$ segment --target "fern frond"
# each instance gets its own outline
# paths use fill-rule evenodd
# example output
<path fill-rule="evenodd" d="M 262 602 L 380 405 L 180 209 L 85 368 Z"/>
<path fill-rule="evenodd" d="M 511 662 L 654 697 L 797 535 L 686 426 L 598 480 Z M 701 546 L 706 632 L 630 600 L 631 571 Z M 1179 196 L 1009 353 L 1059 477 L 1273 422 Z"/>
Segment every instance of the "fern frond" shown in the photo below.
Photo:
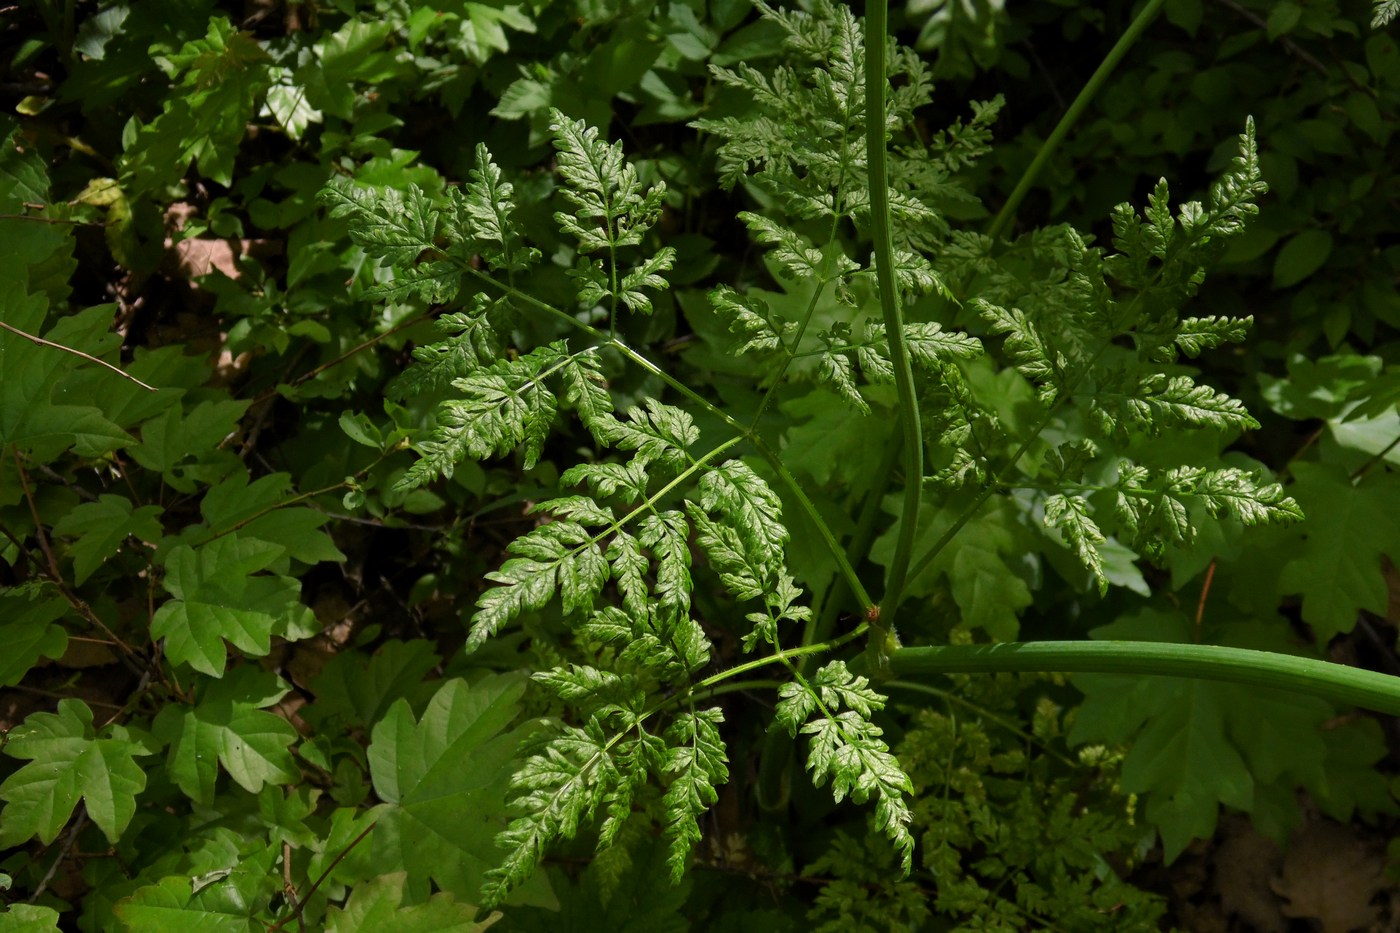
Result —
<path fill-rule="evenodd" d="M 1253 323 L 1253 317 L 1234 318 L 1211 315 L 1206 317 L 1195 317 L 1182 319 L 1173 337 L 1175 344 L 1189 357 L 1194 358 L 1202 352 L 1225 344 L 1244 340 Z"/>
<path fill-rule="evenodd" d="M 444 389 L 455 379 L 463 377 L 497 359 L 500 354 L 500 335 L 493 318 L 501 304 L 491 301 L 486 295 L 479 293 L 474 298 L 475 306 L 472 312 L 450 312 L 442 315 L 434 322 L 443 339 L 415 348 L 413 352 L 414 364 L 408 367 L 392 384 L 389 391 L 392 397 L 404 400 L 423 393 Z"/>
<path fill-rule="evenodd" d="M 1045 525 L 1062 531 L 1082 564 L 1091 572 L 1098 586 L 1101 595 L 1107 593 L 1108 581 L 1104 571 L 1103 557 L 1099 547 L 1107 540 L 1090 516 L 1089 502 L 1081 496 L 1068 496 L 1061 493 L 1049 496 L 1045 503 L 1044 519 Z"/>
<path fill-rule="evenodd" d="M 870 688 L 868 678 L 853 675 L 839 659 L 823 667 L 807 682 L 801 678 L 780 688 L 775 720 L 793 736 L 800 731 L 811 736 L 807 766 L 817 787 L 831 780 L 833 796 L 837 803 L 849 796 L 853 802 L 863 803 L 875 797 L 877 824 L 901 852 L 904 872 L 910 871 L 914 841 L 907 827 L 913 818 L 904 797 L 913 793 L 912 784 L 881 737 L 882 731 L 869 718 L 884 706 L 885 698 Z"/>
<path fill-rule="evenodd" d="M 625 419 L 614 422 L 610 441 L 619 449 L 636 451 L 636 459 L 645 465 L 656 462 L 672 468 L 681 468 L 690 461 L 688 448 L 698 440 L 699 432 L 689 414 L 683 410 L 648 398 L 645 409 L 635 406 L 629 408 Z"/>
<path fill-rule="evenodd" d="M 485 144 L 479 142 L 475 151 L 475 164 L 465 189 L 453 192 L 453 205 L 456 211 L 460 229 L 476 243 L 482 257 L 490 268 L 511 273 L 527 269 L 541 258 L 538 249 L 524 247 L 521 236 L 512 219 L 514 209 L 512 185 L 504 180 L 499 167 L 494 162 Z"/>
<path fill-rule="evenodd" d="M 663 801 L 666 818 L 665 835 L 669 842 L 668 862 L 673 882 L 679 882 L 685 871 L 689 853 L 701 837 L 698 819 L 718 798 L 716 787 L 728 781 L 726 750 L 717 728 L 723 720 L 722 712 L 718 707 L 696 712 L 683 713 L 673 721 L 664 733 L 667 749 L 661 771 L 671 779 Z"/>
<path fill-rule="evenodd" d="M 637 540 L 655 556 L 657 563 L 654 593 L 663 607 L 683 612 L 689 611 L 692 582 L 690 572 L 689 528 L 683 513 L 672 509 L 662 513 L 647 515 L 638 526 Z"/>
<path fill-rule="evenodd" d="M 734 351 L 736 356 L 753 351 L 771 351 L 780 349 L 792 338 L 797 328 L 797 324 L 774 315 L 765 301 L 757 295 L 741 295 L 728 286 L 720 286 L 709 293 L 709 300 L 718 317 L 727 322 L 727 329 L 732 333 L 740 334 L 747 341 Z"/>
<path fill-rule="evenodd" d="M 1381 28 L 1387 25 L 1400 15 L 1400 0 L 1374 0 L 1373 18 L 1370 25 L 1374 29 Z"/>

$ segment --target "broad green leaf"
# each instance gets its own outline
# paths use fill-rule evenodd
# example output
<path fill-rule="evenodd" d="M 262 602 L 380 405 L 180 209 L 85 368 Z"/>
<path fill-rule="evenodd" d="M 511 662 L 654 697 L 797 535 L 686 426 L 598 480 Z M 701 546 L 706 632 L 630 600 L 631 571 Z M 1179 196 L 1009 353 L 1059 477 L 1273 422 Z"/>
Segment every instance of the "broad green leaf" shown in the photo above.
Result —
<path fill-rule="evenodd" d="M 1285 244 L 1276 257 L 1273 274 L 1274 286 L 1278 288 L 1286 288 L 1301 282 L 1319 269 L 1329 258 L 1333 244 L 1332 234 L 1324 230 L 1310 229 L 1298 233 Z"/>
<path fill-rule="evenodd" d="M 164 587 L 175 598 L 160 606 L 151 622 L 152 637 L 164 639 L 166 656 L 174 663 L 186 664 L 213 677 L 222 677 L 227 655 L 224 640 L 250 655 L 262 657 L 270 651 L 272 634 L 298 635 L 315 628 L 311 610 L 300 603 L 300 583 L 288 577 L 252 575 L 273 563 L 284 551 L 280 545 L 228 534 L 196 549 L 180 544 L 166 556 Z"/>
<path fill-rule="evenodd" d="M 465 933 L 476 933 L 492 925 L 501 915 L 495 914 L 480 922 L 475 921 L 476 907 L 456 900 L 451 894 L 439 893 L 414 906 L 401 906 L 406 892 L 406 871 L 376 877 L 354 887 L 344 907 L 330 909 L 327 918 L 327 932 L 332 933 Z"/>
<path fill-rule="evenodd" d="M 287 719 L 264 710 L 281 699 L 290 690 L 275 674 L 244 664 L 219 681 L 204 681 L 201 697 L 192 710 L 173 703 L 165 705 L 151 727 L 156 737 L 169 744 L 168 771 L 178 786 L 193 800 L 206 804 L 213 803 L 218 767 L 221 763 L 233 780 L 251 793 L 258 793 L 265 784 L 291 785 L 298 782 L 301 774 L 289 749 L 299 736 Z"/>
<path fill-rule="evenodd" d="M 146 774 L 133 759 L 152 752 L 125 727 L 113 725 L 98 732 L 93 728 L 91 709 L 79 699 L 60 699 L 56 713 L 35 713 L 10 732 L 3 752 L 10 757 L 30 761 L 0 784 L 0 795 L 7 803 L 0 817 L 0 847 L 11 847 L 35 837 L 47 845 L 57 837 L 81 798 L 91 821 L 115 844 L 135 813 L 136 797 L 146 786 Z"/>
<path fill-rule="evenodd" d="M 60 914 L 51 907 L 19 903 L 15 903 L 0 912 L 0 928 L 9 933 L 60 933 L 59 920 Z"/>
<path fill-rule="evenodd" d="M 1100 742 L 1130 745 L 1122 773 L 1124 790 L 1145 795 L 1147 818 L 1160 829 L 1168 860 L 1174 859 L 1192 839 L 1213 836 L 1220 803 L 1246 810 L 1268 807 L 1271 819 L 1281 816 L 1258 792 L 1277 784 L 1291 793 L 1296 784 L 1325 788 L 1322 764 L 1327 755 L 1319 726 L 1333 714 L 1327 702 L 1276 691 L 1182 678 L 1079 675 L 1074 682 L 1087 696 L 1070 733 L 1070 743 Z M 1094 631 L 1096 638 L 1190 642 L 1194 636 L 1193 625 L 1184 614 L 1147 611 Z M 1271 641 L 1246 645 L 1277 650 L 1286 646 Z M 1232 631 L 1246 636 L 1250 629 L 1237 625 Z"/>
<path fill-rule="evenodd" d="M 420 694 L 433 685 L 425 682 L 427 675 L 441 660 L 432 642 L 424 640 L 404 641 L 390 640 L 379 646 L 368 658 L 364 652 L 350 651 L 338 653 L 311 684 L 316 700 L 302 715 L 318 723 L 336 719 L 350 725 L 368 729 L 377 723 L 391 704 L 400 698 L 406 698 L 417 707 Z"/>
<path fill-rule="evenodd" d="M 1013 569 L 1025 548 L 1008 505 L 994 502 L 983 507 L 960 531 L 955 540 L 930 563 L 928 569 L 909 581 L 909 595 L 925 595 L 937 592 L 937 577 L 944 576 L 958 606 L 962 611 L 962 625 L 982 629 L 998 640 L 1014 640 L 1019 629 L 1019 613 L 1033 602 L 1026 581 Z M 944 507 L 922 509 L 913 551 L 916 562 L 930 549 L 962 511 L 963 503 L 957 500 Z M 872 546 L 871 556 L 877 563 L 890 561 L 898 528 L 897 523 Z M 901 507 L 898 498 L 887 498 L 885 509 L 893 513 Z"/>
<path fill-rule="evenodd" d="M 149 505 L 134 508 L 130 500 L 121 495 L 103 494 L 97 501 L 79 504 L 54 524 L 53 531 L 55 535 L 74 535 L 78 537 L 71 550 L 74 561 L 74 582 L 80 585 L 105 561 L 119 551 L 129 536 L 153 544 L 161 539 L 163 531 L 159 518 L 163 511 L 159 506 Z"/>
<path fill-rule="evenodd" d="M 1293 465 L 1295 483 L 1290 487 L 1309 518 L 1300 528 L 1303 540 L 1282 572 L 1283 592 L 1303 594 L 1302 616 L 1312 627 L 1319 644 L 1326 644 L 1334 635 L 1352 631 L 1359 611 L 1364 610 L 1384 616 L 1390 599 L 1382 569 L 1383 558 L 1400 559 L 1400 524 L 1379 518 L 1395 514 L 1395 503 L 1400 501 L 1400 479 L 1388 472 L 1373 473 L 1355 486 L 1342 468 L 1302 461 Z"/>
<path fill-rule="evenodd" d="M 32 591 L 26 592 L 17 587 L 0 591 L 0 638 L 5 646 L 4 653 L 0 655 L 0 687 L 19 683 L 42 656 L 57 660 L 67 650 L 68 636 L 64 629 L 54 623 L 68 612 L 68 602 L 59 596 L 43 597 Z"/>
<path fill-rule="evenodd" d="M 199 460 L 210 455 L 221 442 L 236 430 L 238 422 L 251 403 L 245 400 L 224 399 L 200 402 L 186 416 L 178 406 L 166 409 L 162 415 L 145 423 L 141 431 L 142 443 L 129 449 L 134 460 L 147 469 L 161 472 L 170 483 L 183 491 L 193 491 L 193 485 L 176 470 L 188 458 Z"/>
<path fill-rule="evenodd" d="M 246 912 L 210 909 L 204 905 L 190 878 L 172 876 L 143 887 L 116 905 L 115 912 L 131 933 L 188 933 L 192 930 L 213 933 L 251 933 L 250 920 Z"/>
<path fill-rule="evenodd" d="M 516 717 L 527 680 L 517 675 L 492 675 L 471 686 L 459 678 L 444 682 L 417 722 L 406 701 L 398 700 L 373 728 L 368 755 L 375 791 L 387 806 L 373 833 L 374 851 L 381 864 L 402 865 L 408 872 L 415 890 L 426 896 L 429 877 L 443 890 L 470 902 L 476 899 L 487 871 L 500 862 L 495 835 L 505 827 L 505 796 L 517 746 L 532 726 L 507 730 Z M 519 893 L 528 902 L 547 907 L 554 899 L 542 876 Z"/>
<path fill-rule="evenodd" d="M 159 46 L 151 48 L 152 58 L 177 84 L 174 92 L 165 98 L 164 111 L 149 124 L 138 129 L 120 164 L 123 189 L 137 196 L 177 182 L 194 163 L 205 177 L 224 185 L 231 185 L 235 158 L 257 103 L 272 82 L 269 54 L 251 36 L 236 30 L 227 18 L 211 16 L 205 36 L 184 43 L 177 49 Z"/>
<path fill-rule="evenodd" d="M 82 456 L 97 456 L 128 444 L 133 439 L 103 415 L 99 407 L 55 401 L 67 397 L 61 392 L 63 380 L 79 366 L 88 367 L 95 365 L 52 346 L 39 346 L 8 330 L 0 330 L 0 445 L 14 445 L 23 450 L 34 450 L 46 458 L 72 446 Z M 0 320 L 50 342 L 101 357 L 114 347 L 115 335 L 107 334 L 115 306 L 99 306 L 61 320 L 44 332 L 45 297 L 25 293 L 25 281 L 7 284 L 0 275 Z"/>

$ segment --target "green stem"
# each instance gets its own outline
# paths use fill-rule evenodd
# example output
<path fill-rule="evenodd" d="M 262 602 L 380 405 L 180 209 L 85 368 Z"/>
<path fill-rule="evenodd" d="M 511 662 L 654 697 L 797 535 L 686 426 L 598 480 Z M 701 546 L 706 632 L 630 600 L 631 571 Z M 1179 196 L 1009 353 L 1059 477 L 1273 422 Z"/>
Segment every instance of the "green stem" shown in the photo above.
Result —
<path fill-rule="evenodd" d="M 891 653 L 889 661 L 893 675 L 908 679 L 948 673 L 1039 672 L 1129 674 L 1187 677 L 1241 684 L 1310 695 L 1400 716 L 1400 678 L 1319 660 L 1257 650 L 1205 645 L 1120 641 L 1049 642 L 904 648 Z"/>
<path fill-rule="evenodd" d="M 1164 0 L 1149 0 L 1124 32 L 1064 114 L 1019 180 L 1015 188 L 988 229 L 988 236 L 994 240 L 1001 235 L 1009 224 L 1021 202 L 1037 179 L 1043 167 L 1126 54 L 1153 20 L 1163 5 Z"/>
<path fill-rule="evenodd" d="M 904 340 L 898 293 L 894 276 L 886 161 L 885 95 L 888 0 L 872 0 L 867 4 L 865 30 L 865 119 L 871 228 L 877 281 L 886 336 L 895 379 L 904 452 L 904 499 L 900 529 L 882 598 L 882 627 L 892 626 L 906 580 L 922 496 L 923 462 L 923 440 L 910 360 Z"/>

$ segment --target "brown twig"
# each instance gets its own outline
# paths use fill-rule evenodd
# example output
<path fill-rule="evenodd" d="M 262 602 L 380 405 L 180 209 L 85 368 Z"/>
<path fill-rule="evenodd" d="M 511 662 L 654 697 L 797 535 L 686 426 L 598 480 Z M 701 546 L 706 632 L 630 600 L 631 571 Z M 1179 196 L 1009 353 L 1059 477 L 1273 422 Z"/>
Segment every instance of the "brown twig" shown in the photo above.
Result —
<path fill-rule="evenodd" d="M 354 838 L 331 862 L 306 891 L 299 903 L 292 903 L 293 913 L 279 921 L 268 929 L 268 933 L 275 933 L 285 927 L 287 923 L 296 919 L 300 928 L 304 922 L 302 916 L 305 905 L 334 870 L 349 854 L 355 847 L 367 837 L 377 824 L 372 822 Z"/>
<path fill-rule="evenodd" d="M 86 809 L 82 808 L 68 831 L 64 842 L 56 858 L 35 888 L 28 900 L 30 904 L 35 903 L 45 890 L 53 878 L 61 864 L 65 861 L 75 845 L 78 837 L 88 820 Z"/>
<path fill-rule="evenodd" d="M 11 452 L 16 466 L 23 495 L 28 505 L 35 528 L 35 534 L 47 563 L 43 571 L 65 599 L 84 618 L 100 630 L 120 648 L 123 660 L 129 670 L 138 675 L 143 673 L 140 653 L 117 636 L 96 614 L 87 603 L 70 590 L 63 579 L 56 557 L 53 552 L 31 491 L 27 475 L 17 449 L 12 447 Z"/>
<path fill-rule="evenodd" d="M 1331 74 L 1326 65 L 1303 49 L 1295 42 L 1286 36 L 1280 36 L 1276 41 L 1291 54 L 1314 70 L 1326 77 L 1330 78 Z M 1242 6 L 1234 0 L 1216 0 L 1216 3 L 1229 9 L 1267 32 L 1268 25 L 1266 20 L 1253 11 Z"/>
<path fill-rule="evenodd" d="M 290 381 L 288 385 L 294 387 L 302 384 L 314 378 L 321 373 L 336 366 L 393 335 L 419 323 L 430 317 L 431 311 L 414 316 L 382 333 L 366 340 L 329 361 L 318 366 Z M 276 395 L 278 390 L 274 387 L 257 396 L 253 403 L 262 402 Z"/>
<path fill-rule="evenodd" d="M 111 371 L 151 392 L 157 392 L 156 388 L 128 374 L 119 368 L 98 358 L 84 352 L 43 338 L 29 333 L 0 320 L 0 327 L 38 345 L 60 350 L 97 364 Z"/>

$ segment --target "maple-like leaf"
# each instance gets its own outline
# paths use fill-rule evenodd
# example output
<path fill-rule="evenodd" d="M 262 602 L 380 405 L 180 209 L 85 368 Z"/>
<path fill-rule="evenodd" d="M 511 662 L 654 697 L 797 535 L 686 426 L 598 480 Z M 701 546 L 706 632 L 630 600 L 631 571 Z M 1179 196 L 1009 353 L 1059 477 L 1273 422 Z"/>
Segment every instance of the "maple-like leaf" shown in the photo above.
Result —
<path fill-rule="evenodd" d="M 0 817 L 0 848 L 9 848 L 36 836 L 45 845 L 54 841 L 81 798 L 88 815 L 113 844 L 118 840 L 136 811 L 136 796 L 146 787 L 146 774 L 134 759 L 151 753 L 151 749 L 128 729 L 114 724 L 95 731 L 92 712 L 85 702 L 74 699 L 62 699 L 55 713 L 34 713 L 9 733 L 3 752 L 10 757 L 30 761 L 0 784 L 0 795 L 7 803 Z"/>
<path fill-rule="evenodd" d="M 265 656 L 270 650 L 272 635 L 315 631 L 311 610 L 299 602 L 300 584 L 292 578 L 253 574 L 269 566 L 285 552 L 283 546 L 228 534 L 196 549 L 186 545 L 175 546 L 167 556 L 164 588 L 175 597 L 158 608 L 151 622 L 152 637 L 165 639 L 165 654 L 172 662 L 185 664 L 214 677 L 222 676 L 227 658 L 224 640 L 250 655 Z"/>
<path fill-rule="evenodd" d="M 1305 462 L 1293 464 L 1295 482 L 1290 488 L 1309 518 L 1300 528 L 1304 540 L 1282 572 L 1282 592 L 1303 594 L 1302 614 L 1320 644 L 1326 644 L 1334 635 L 1351 631 L 1361 610 L 1385 616 L 1389 598 L 1382 566 L 1383 557 L 1400 561 L 1400 525 L 1380 518 L 1395 513 L 1395 503 L 1400 501 L 1400 479 L 1390 472 L 1377 473 L 1354 485 L 1345 471 L 1337 467 Z"/>
<path fill-rule="evenodd" d="M 460 902 L 448 893 L 437 893 L 424 902 L 405 907 L 402 903 L 406 896 L 407 872 L 397 872 L 376 877 L 356 885 L 345 905 L 328 911 L 326 931 L 332 933 L 476 933 L 492 925 L 501 915 L 493 914 L 479 922 L 474 919 L 478 909 L 469 903 Z"/>
<path fill-rule="evenodd" d="M 298 738 L 295 728 L 284 718 L 266 711 L 291 689 L 274 674 L 245 664 L 221 680 L 204 681 L 203 695 L 192 709 L 168 703 L 156 717 L 151 731 L 169 745 L 168 774 L 191 799 L 206 804 L 213 802 L 218 768 L 220 764 L 239 785 L 255 794 L 266 784 L 296 784 L 301 775 L 289 748 Z"/>
<path fill-rule="evenodd" d="M 505 825 L 505 797 L 516 749 L 531 726 L 511 730 L 527 681 L 518 675 L 493 675 L 470 685 L 458 678 L 444 682 L 417 722 L 406 700 L 396 701 L 373 729 L 367 757 L 376 794 L 388 805 L 377 823 L 373 838 L 375 856 L 386 864 L 401 865 L 425 888 L 428 877 L 457 898 L 475 899 L 487 870 L 495 865 L 499 855 L 491 841 Z M 553 901 L 546 881 L 541 877 L 520 892 L 527 902 L 546 905 Z"/>

